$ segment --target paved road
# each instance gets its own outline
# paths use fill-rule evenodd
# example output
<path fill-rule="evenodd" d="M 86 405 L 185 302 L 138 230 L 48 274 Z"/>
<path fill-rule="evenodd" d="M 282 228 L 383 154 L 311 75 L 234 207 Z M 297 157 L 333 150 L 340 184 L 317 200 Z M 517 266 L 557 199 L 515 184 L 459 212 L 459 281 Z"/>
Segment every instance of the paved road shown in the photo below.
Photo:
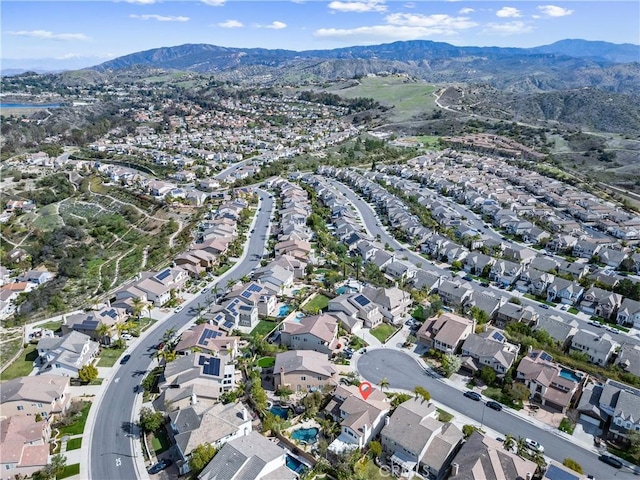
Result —
<path fill-rule="evenodd" d="M 188 302 L 183 310 L 164 321 L 161 327 L 152 331 L 141 340 L 130 353 L 131 359 L 124 365 L 118 365 L 100 402 L 91 434 L 89 471 L 91 480 L 129 480 L 136 477 L 133 456 L 141 452 L 134 452 L 133 433 L 132 427 L 134 422 L 136 394 L 134 389 L 145 376 L 152 363 L 156 345 L 160 342 L 164 332 L 171 328 L 178 330 L 193 319 L 194 314 L 189 312 L 190 307 L 205 299 L 206 295 L 198 295 Z M 257 266 L 263 253 L 268 233 L 273 201 L 270 195 L 263 191 L 258 191 L 261 201 L 261 208 L 254 225 L 255 233 L 249 235 L 249 243 L 244 258 L 236 267 L 220 277 L 217 283 L 223 288 L 229 279 L 238 279 L 248 274 Z"/>
<path fill-rule="evenodd" d="M 334 179 L 332 185 L 345 195 L 360 213 L 367 229 L 372 236 L 380 235 L 381 243 L 387 243 L 395 249 L 398 257 L 406 256 L 413 264 L 429 265 L 425 269 L 435 272 L 446 277 L 451 277 L 453 272 L 433 264 L 423 257 L 406 248 L 406 246 L 401 244 L 391 235 L 386 232 L 382 227 L 376 213 L 370 205 L 346 185 Z M 558 308 L 550 309 L 545 309 L 537 302 L 520 295 L 493 287 L 483 287 L 476 281 L 469 282 L 474 289 L 482 291 L 487 288 L 492 289 L 499 294 L 510 296 L 518 296 L 523 306 L 532 306 L 540 316 L 546 316 L 552 313 L 567 322 L 575 319 L 581 323 L 580 328 L 594 333 L 599 336 L 604 333 L 604 329 L 590 325 L 586 319 L 564 312 Z M 621 333 L 607 332 L 617 343 L 629 343 L 639 345 L 640 340 L 634 336 Z M 458 209 L 463 207 L 452 202 Z M 473 217 L 467 211 L 468 218 Z"/>
<path fill-rule="evenodd" d="M 478 402 L 467 398 L 457 389 L 425 373 L 413 357 L 403 352 L 387 349 L 372 350 L 358 358 L 356 367 L 361 376 L 373 384 L 377 384 L 383 377 L 387 377 L 391 388 L 413 390 L 415 386 L 421 385 L 429 391 L 433 399 L 448 406 L 453 411 L 459 412 L 488 427 L 504 434 L 511 433 L 518 437 L 531 438 L 541 443 L 545 448 L 546 455 L 560 462 L 569 457 L 577 461 L 587 474 L 592 474 L 598 479 L 629 478 L 638 478 L 628 469 L 617 470 L 599 461 L 596 455 L 551 432 L 540 428 L 505 410 L 498 412 L 486 407 L 484 402 Z"/>

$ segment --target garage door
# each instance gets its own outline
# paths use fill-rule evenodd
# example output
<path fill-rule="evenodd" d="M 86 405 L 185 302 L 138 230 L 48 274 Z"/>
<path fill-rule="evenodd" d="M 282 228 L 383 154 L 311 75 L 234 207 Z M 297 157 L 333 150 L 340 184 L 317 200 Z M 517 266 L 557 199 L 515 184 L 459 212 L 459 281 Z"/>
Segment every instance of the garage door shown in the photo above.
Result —
<path fill-rule="evenodd" d="M 581 414 L 580 417 L 580 421 L 582 421 L 599 427 L 600 425 L 600 421 L 593 418 L 585 414 Z"/>

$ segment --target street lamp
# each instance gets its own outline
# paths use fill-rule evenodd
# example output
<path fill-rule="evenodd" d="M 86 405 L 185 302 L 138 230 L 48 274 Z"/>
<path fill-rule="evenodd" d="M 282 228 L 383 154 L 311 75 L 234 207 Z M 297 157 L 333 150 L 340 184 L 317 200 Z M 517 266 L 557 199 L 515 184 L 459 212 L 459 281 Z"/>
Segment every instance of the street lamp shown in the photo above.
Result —
<path fill-rule="evenodd" d="M 483 429 L 484 417 L 486 406 L 487 405 L 486 402 L 483 402 L 483 407 L 481 421 L 480 430 L 482 430 Z"/>

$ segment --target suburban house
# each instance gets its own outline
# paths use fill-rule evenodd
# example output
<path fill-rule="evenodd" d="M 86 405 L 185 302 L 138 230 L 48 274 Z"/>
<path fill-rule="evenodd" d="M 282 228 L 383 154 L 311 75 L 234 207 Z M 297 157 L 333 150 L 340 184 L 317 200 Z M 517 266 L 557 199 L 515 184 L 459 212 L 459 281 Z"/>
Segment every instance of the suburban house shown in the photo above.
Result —
<path fill-rule="evenodd" d="M 576 282 L 559 277 L 556 276 L 547 288 L 547 301 L 550 302 L 560 303 L 570 305 L 576 304 L 580 299 L 583 293 L 584 288 Z"/>
<path fill-rule="evenodd" d="M 327 354 L 331 354 L 338 343 L 338 320 L 333 316 L 329 314 L 321 314 L 285 322 L 283 324 L 283 328 L 280 333 L 281 343 L 293 350 L 312 350 Z"/>
<path fill-rule="evenodd" d="M 625 433 L 630 430 L 640 431 L 640 389 L 609 379 L 604 384 L 599 404 L 601 410 L 606 414 L 605 420 L 610 420 L 610 425 L 607 434 L 608 438 L 625 443 L 626 438 Z"/>
<path fill-rule="evenodd" d="M 382 287 L 375 288 L 367 286 L 361 291 L 364 295 L 378 305 L 383 316 L 388 323 L 395 324 L 402 323 L 406 318 L 409 312 L 409 308 L 413 302 L 410 293 L 397 287 L 386 288 Z"/>
<path fill-rule="evenodd" d="M 124 309 L 115 307 L 108 306 L 98 311 L 91 311 L 68 315 L 63 315 L 63 322 L 61 329 L 63 334 L 67 334 L 74 331 L 87 335 L 93 340 L 105 345 L 109 345 L 117 336 L 116 325 L 125 321 L 129 318 Z M 100 335 L 101 323 L 107 326 L 107 332 L 105 335 Z"/>
<path fill-rule="evenodd" d="M 603 366 L 606 366 L 618 345 L 609 334 L 605 333 L 601 335 L 585 330 L 578 330 L 571 340 L 570 350 L 586 354 L 590 362 Z"/>
<path fill-rule="evenodd" d="M 591 287 L 584 295 L 580 303 L 580 310 L 585 313 L 598 316 L 607 319 L 611 318 L 614 313 L 621 305 L 623 297 L 619 294 L 596 287 Z"/>
<path fill-rule="evenodd" d="M 521 264 L 506 260 L 501 260 L 496 261 L 492 266 L 489 275 L 490 279 L 506 287 L 512 285 L 518 280 L 519 276 L 523 269 Z"/>
<path fill-rule="evenodd" d="M 296 480 L 299 476 L 286 466 L 287 450 L 254 431 L 250 431 L 245 435 L 226 442 L 198 476 L 198 480 Z"/>
<path fill-rule="evenodd" d="M 532 478 L 538 467 L 535 463 L 519 456 L 514 452 L 505 450 L 502 443 L 474 431 L 466 441 L 453 459 L 448 478 L 452 480 L 476 480 L 499 479 L 527 480 Z"/>
<path fill-rule="evenodd" d="M 16 415 L 34 416 L 39 414 L 44 418 L 48 418 L 52 415 L 64 413 L 69 406 L 70 398 L 70 378 L 57 375 L 40 375 L 16 378 L 3 383 L 0 392 L 0 407 L 1 417 L 10 417 Z"/>
<path fill-rule="evenodd" d="M 239 327 L 244 327 L 249 331 L 257 325 L 259 318 L 259 307 L 250 300 L 246 296 L 240 295 L 224 301 L 221 305 L 214 304 L 210 306 L 210 311 L 203 315 L 204 319 L 218 326 L 219 328 L 229 332 Z"/>
<path fill-rule="evenodd" d="M 289 351 L 277 354 L 274 367 L 274 387 L 276 391 L 281 387 L 288 387 L 296 392 L 320 390 L 325 386 L 333 386 L 337 384 L 337 371 L 335 367 L 329 360 L 327 354 L 310 350 L 291 350 Z"/>
<path fill-rule="evenodd" d="M 341 385 L 336 388 L 330 401 L 325 409 L 326 413 L 332 416 L 341 426 L 341 433 L 329 446 L 329 450 L 337 453 L 363 447 L 380 433 L 385 423 L 385 419 L 391 407 L 391 403 L 385 394 L 374 387 L 366 400 L 360 395 L 359 387 L 351 385 L 346 387 Z"/>
<path fill-rule="evenodd" d="M 483 367 L 488 366 L 494 370 L 498 376 L 502 377 L 513 364 L 517 355 L 519 350 L 519 346 L 508 342 L 503 333 L 496 329 L 490 328 L 479 334 L 472 334 L 467 337 L 463 344 L 461 353 L 463 358 L 463 367 L 475 374 L 480 371 Z"/>
<path fill-rule="evenodd" d="M 495 262 L 494 258 L 490 256 L 477 251 L 472 251 L 463 261 L 463 269 L 468 273 L 477 275 L 481 275 L 484 271 L 485 267 L 490 266 Z"/>
<path fill-rule="evenodd" d="M 181 290 L 188 279 L 188 275 L 186 271 L 179 267 L 170 267 L 156 273 L 150 272 L 143 272 L 140 274 L 141 280 L 137 281 L 131 286 L 123 289 L 116 293 L 116 300 L 130 296 L 141 297 L 137 292 L 128 292 L 129 289 L 134 288 L 138 291 L 142 291 L 145 295 L 147 300 L 157 306 L 162 306 L 170 300 L 172 291 L 177 292 Z"/>
<path fill-rule="evenodd" d="M 174 350 L 179 354 L 189 354 L 193 352 L 197 352 L 215 356 L 228 356 L 235 359 L 238 353 L 238 345 L 239 337 L 233 336 L 227 336 L 226 332 L 219 329 L 215 326 L 207 323 L 203 323 L 183 332 Z"/>
<path fill-rule="evenodd" d="M 163 374 L 159 381 L 158 387 L 164 396 L 164 400 L 170 403 L 176 401 L 176 396 L 181 399 L 183 395 L 178 391 L 194 385 L 198 385 L 193 390 L 199 397 L 209 399 L 218 399 L 222 393 L 231 390 L 234 386 L 235 367 L 228 357 L 224 356 L 220 357 L 199 353 L 194 353 L 190 355 L 180 356 L 175 360 L 166 364 Z"/>
<path fill-rule="evenodd" d="M 579 323 L 576 319 L 568 321 L 555 315 L 551 315 L 549 316 L 540 316 L 536 321 L 536 325 L 532 328 L 535 330 L 542 329 L 546 331 L 554 341 L 558 343 L 564 351 L 568 347 L 571 340 L 579 328 Z"/>
<path fill-rule="evenodd" d="M 53 274 L 46 270 L 30 270 L 18 276 L 17 280 L 20 282 L 24 282 L 33 283 L 37 285 L 41 285 L 45 283 L 53 278 Z"/>
<path fill-rule="evenodd" d="M 385 275 L 392 279 L 397 281 L 402 282 L 412 279 L 417 273 L 417 268 L 411 263 L 407 261 L 400 260 L 396 260 L 387 264 L 384 268 Z"/>
<path fill-rule="evenodd" d="M 447 305 L 458 307 L 463 305 L 471 296 L 474 290 L 472 286 L 467 282 L 461 282 L 457 280 L 442 280 L 438 288 L 438 294 L 444 303 Z"/>
<path fill-rule="evenodd" d="M 247 284 L 238 283 L 234 287 L 225 297 L 227 299 L 238 299 L 251 306 L 257 307 L 257 313 L 267 316 L 276 316 L 277 299 L 274 291 L 260 281 L 254 281 Z M 274 284 L 270 284 L 273 288 L 278 289 Z"/>
<path fill-rule="evenodd" d="M 553 357 L 542 350 L 534 350 L 521 360 L 516 373 L 516 380 L 524 382 L 531 392 L 531 398 L 539 402 L 550 409 L 564 413 L 577 401 L 587 375 L 553 363 Z"/>
<path fill-rule="evenodd" d="M 46 421 L 37 421 L 35 416 L 18 415 L 0 419 L 0 478 L 5 479 L 25 478 L 42 469 L 49 463 L 49 454 L 50 424 Z"/>
<path fill-rule="evenodd" d="M 418 269 L 416 274 L 412 281 L 412 286 L 418 290 L 422 290 L 428 293 L 438 288 L 442 280 L 442 276 L 434 272 L 421 269 Z"/>
<path fill-rule="evenodd" d="M 640 345 L 626 343 L 623 344 L 618 352 L 615 363 L 625 371 L 640 377 Z"/>
<path fill-rule="evenodd" d="M 541 480 L 584 480 L 589 479 L 585 475 L 577 472 L 550 458 L 547 467 Z"/>
<path fill-rule="evenodd" d="M 293 286 L 295 276 L 293 271 L 276 264 L 270 264 L 256 271 L 253 277 L 259 280 L 260 284 L 270 291 L 277 295 L 282 295 L 285 290 Z"/>
<path fill-rule="evenodd" d="M 248 434 L 252 429 L 251 425 L 252 419 L 246 407 L 240 402 L 224 404 L 218 403 L 213 405 L 199 403 L 196 396 L 194 395 L 190 406 L 169 413 L 170 427 L 168 431 L 179 457 L 177 464 L 180 474 L 186 474 L 190 472 L 189 461 L 190 455 L 193 449 L 202 444 L 209 444 L 218 449 L 225 443 Z"/>
<path fill-rule="evenodd" d="M 507 297 L 497 294 L 491 290 L 482 291 L 478 290 L 474 290 L 471 296 L 466 301 L 464 305 L 464 311 L 469 313 L 474 306 L 487 314 L 488 319 L 492 319 L 497 310 L 508 301 Z"/>
<path fill-rule="evenodd" d="M 328 308 L 329 313 L 342 312 L 347 317 L 363 322 L 365 327 L 369 328 L 373 328 L 380 324 L 384 318 L 378 305 L 370 300 L 367 296 L 361 293 L 356 292 L 352 293 L 346 293 L 334 298 L 329 301 Z M 347 327 L 349 330 L 353 327 L 349 326 Z"/>
<path fill-rule="evenodd" d="M 89 336 L 76 331 L 72 331 L 61 337 L 48 337 L 42 338 L 38 341 L 37 348 L 40 361 L 39 374 L 46 373 L 50 374 L 77 377 L 79 370 L 83 367 L 92 363 L 99 351 L 99 344 L 91 340 Z"/>
<path fill-rule="evenodd" d="M 498 308 L 495 317 L 495 325 L 499 328 L 504 329 L 508 324 L 521 322 L 529 325 L 537 321 L 538 315 L 533 307 L 529 306 L 524 306 L 508 302 Z"/>
<path fill-rule="evenodd" d="M 457 353 L 463 341 L 467 339 L 475 330 L 476 321 L 473 319 L 466 318 L 452 313 L 444 313 L 437 317 L 432 317 L 426 320 L 417 332 L 417 336 L 419 343 L 431 348 L 447 353 Z"/>
<path fill-rule="evenodd" d="M 624 298 L 617 312 L 616 318 L 616 322 L 620 325 L 630 326 L 637 329 L 640 329 L 640 302 L 629 298 Z"/>
<path fill-rule="evenodd" d="M 387 418 L 380 435 L 384 454 L 388 460 L 402 476 L 406 476 L 411 472 L 418 472 L 430 477 L 441 479 L 447 471 L 452 457 L 456 452 L 463 439 L 463 434 L 457 427 L 450 423 L 439 422 L 437 409 L 432 403 L 414 398 L 399 405 L 391 416 Z"/>

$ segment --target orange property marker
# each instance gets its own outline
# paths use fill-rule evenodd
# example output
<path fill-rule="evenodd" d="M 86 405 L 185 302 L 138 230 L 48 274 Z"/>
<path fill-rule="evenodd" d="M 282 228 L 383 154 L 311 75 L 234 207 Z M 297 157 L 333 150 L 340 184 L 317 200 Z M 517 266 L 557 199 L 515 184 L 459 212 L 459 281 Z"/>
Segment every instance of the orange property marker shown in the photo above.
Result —
<path fill-rule="evenodd" d="M 366 401 L 368 397 L 369 397 L 373 390 L 371 383 L 364 381 L 366 382 L 362 382 L 359 386 L 359 390 L 362 397 L 362 398 Z"/>

